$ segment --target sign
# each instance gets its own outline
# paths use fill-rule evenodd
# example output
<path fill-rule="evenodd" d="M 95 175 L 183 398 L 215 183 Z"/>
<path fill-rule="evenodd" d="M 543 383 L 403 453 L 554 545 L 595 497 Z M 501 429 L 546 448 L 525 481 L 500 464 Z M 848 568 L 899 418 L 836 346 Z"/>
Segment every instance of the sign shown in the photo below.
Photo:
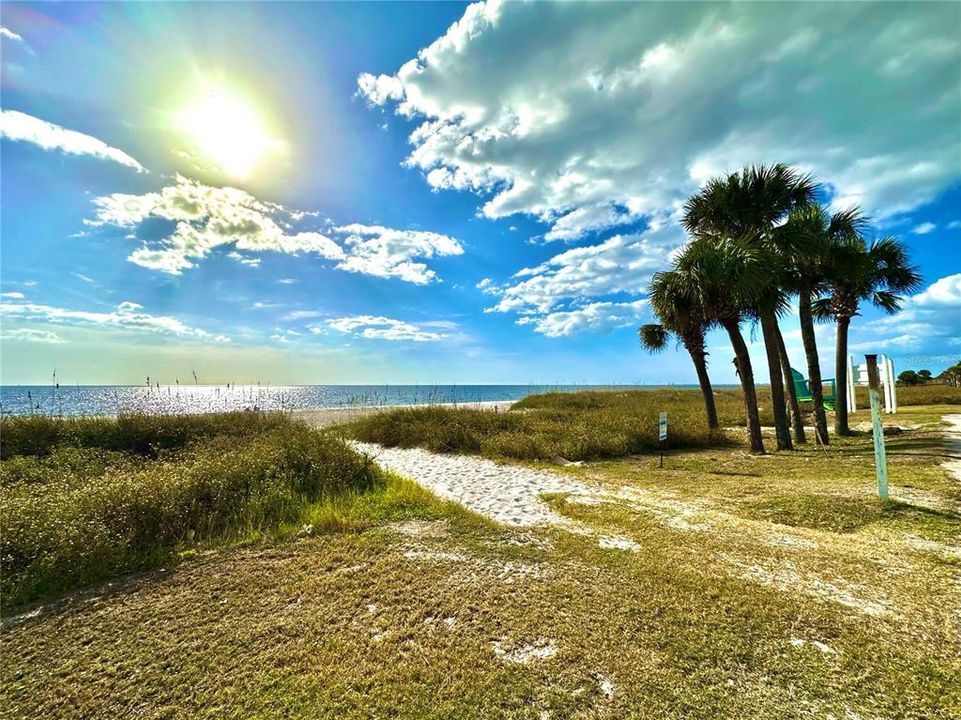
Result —
<path fill-rule="evenodd" d="M 659 418 L 659 441 L 664 442 L 667 438 L 667 412 L 661 412 Z"/>

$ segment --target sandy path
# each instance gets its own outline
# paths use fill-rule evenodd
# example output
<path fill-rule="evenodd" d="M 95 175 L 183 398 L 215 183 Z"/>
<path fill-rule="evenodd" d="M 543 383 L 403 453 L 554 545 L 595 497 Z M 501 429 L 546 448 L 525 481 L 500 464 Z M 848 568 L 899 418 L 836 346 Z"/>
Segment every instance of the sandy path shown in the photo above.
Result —
<path fill-rule="evenodd" d="M 510 465 L 501 465 L 485 459 L 470 456 L 436 454 L 420 449 L 385 448 L 375 444 L 350 442 L 354 448 L 372 457 L 382 467 L 414 480 L 442 498 L 455 501 L 473 511 L 507 525 L 520 526 L 543 525 L 572 525 L 571 521 L 553 511 L 540 499 L 540 495 L 550 493 L 566 493 L 589 494 L 593 491 L 581 483 L 558 474 Z"/>

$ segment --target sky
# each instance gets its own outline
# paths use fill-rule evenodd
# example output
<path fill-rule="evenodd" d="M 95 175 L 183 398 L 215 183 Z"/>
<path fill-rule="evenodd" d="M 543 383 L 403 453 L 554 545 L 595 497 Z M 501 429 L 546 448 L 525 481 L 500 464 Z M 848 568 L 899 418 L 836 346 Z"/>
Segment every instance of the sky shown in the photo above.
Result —
<path fill-rule="evenodd" d="M 4 3 L 0 6 L 2 77 L 0 129 L 0 380 L 5 384 L 73 383 L 134 384 L 149 376 L 167 384 L 193 376 L 210 383 L 694 383 L 692 363 L 677 347 L 651 357 L 637 343 L 636 327 L 652 320 L 644 289 L 687 241 L 679 222 L 683 201 L 709 178 L 749 164 L 783 162 L 815 175 L 832 209 L 858 204 L 873 218 L 873 232 L 902 238 L 925 281 L 894 318 L 865 307 L 851 328 L 851 353 L 887 352 L 899 369 L 940 369 L 961 359 L 961 6 L 957 3 L 491 3 L 458 3 Z M 716 383 L 735 383 L 728 340 L 716 331 L 709 336 L 711 374 Z M 796 319 L 790 313 L 782 322 L 792 365 L 805 368 Z M 825 377 L 833 375 L 833 326 L 820 325 L 817 334 Z M 755 363 L 763 363 L 759 332 L 748 329 Z"/>

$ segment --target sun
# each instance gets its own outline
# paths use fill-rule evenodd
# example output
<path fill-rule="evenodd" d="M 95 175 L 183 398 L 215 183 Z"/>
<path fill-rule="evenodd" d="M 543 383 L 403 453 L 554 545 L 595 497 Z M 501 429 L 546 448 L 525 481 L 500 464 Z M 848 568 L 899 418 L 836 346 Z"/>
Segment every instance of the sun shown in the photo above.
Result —
<path fill-rule="evenodd" d="M 209 87 L 204 94 L 177 114 L 178 128 L 191 139 L 197 153 L 218 166 L 221 171 L 233 177 L 245 178 L 250 175 L 274 143 L 261 119 L 250 104 L 218 87 Z"/>

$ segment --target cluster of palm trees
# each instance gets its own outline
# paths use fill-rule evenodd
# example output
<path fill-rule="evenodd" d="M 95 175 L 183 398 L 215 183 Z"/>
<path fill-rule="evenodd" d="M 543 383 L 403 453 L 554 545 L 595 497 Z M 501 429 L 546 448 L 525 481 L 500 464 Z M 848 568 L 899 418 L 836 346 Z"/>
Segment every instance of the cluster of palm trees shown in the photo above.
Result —
<path fill-rule="evenodd" d="M 751 450 L 764 453 L 753 369 L 742 327 L 756 323 L 761 329 L 769 377 L 778 450 L 807 441 L 779 321 L 796 297 L 813 407 L 815 433 L 822 444 L 829 440 L 814 322 L 835 321 L 837 329 L 835 433 L 849 434 L 846 391 L 848 327 L 865 301 L 891 314 L 899 311 L 904 295 L 920 287 L 921 278 L 900 241 L 892 237 L 870 237 L 868 218 L 857 208 L 831 213 L 819 203 L 820 189 L 814 179 L 783 164 L 748 167 L 737 173 L 712 179 L 685 203 L 683 223 L 691 238 L 670 269 L 654 275 L 649 292 L 651 306 L 658 323 L 641 326 L 638 332 L 642 344 L 653 353 L 665 349 L 673 335 L 686 349 L 694 362 L 710 428 L 717 429 L 718 421 L 707 365 L 706 332 L 719 327 L 727 332 L 734 351 L 734 363 L 742 386 Z"/>

